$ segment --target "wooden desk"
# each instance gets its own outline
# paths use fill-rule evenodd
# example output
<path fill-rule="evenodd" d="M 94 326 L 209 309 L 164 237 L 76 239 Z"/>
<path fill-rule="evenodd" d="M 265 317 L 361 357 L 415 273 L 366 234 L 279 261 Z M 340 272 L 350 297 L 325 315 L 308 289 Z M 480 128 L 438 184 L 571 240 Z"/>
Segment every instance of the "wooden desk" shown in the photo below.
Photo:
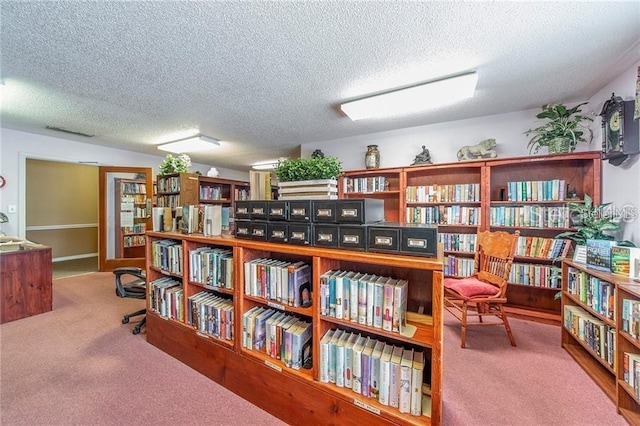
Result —
<path fill-rule="evenodd" d="M 0 323 L 8 322 L 50 311 L 52 310 L 52 255 L 50 247 L 21 245 L 21 250 L 6 252 L 0 252 Z"/>

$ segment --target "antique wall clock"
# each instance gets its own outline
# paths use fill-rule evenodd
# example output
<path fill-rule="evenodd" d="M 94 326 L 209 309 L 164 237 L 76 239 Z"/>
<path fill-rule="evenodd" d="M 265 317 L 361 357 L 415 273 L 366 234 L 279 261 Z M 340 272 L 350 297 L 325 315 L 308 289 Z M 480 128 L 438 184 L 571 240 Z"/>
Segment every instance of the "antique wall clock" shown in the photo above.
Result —
<path fill-rule="evenodd" d="M 619 165 L 627 159 L 630 155 L 640 153 L 639 138 L 639 121 L 633 119 L 634 101 L 625 101 L 620 97 L 613 94 L 611 98 L 605 102 L 600 115 L 602 119 L 602 159 L 608 159 L 611 164 L 615 165 Z"/>

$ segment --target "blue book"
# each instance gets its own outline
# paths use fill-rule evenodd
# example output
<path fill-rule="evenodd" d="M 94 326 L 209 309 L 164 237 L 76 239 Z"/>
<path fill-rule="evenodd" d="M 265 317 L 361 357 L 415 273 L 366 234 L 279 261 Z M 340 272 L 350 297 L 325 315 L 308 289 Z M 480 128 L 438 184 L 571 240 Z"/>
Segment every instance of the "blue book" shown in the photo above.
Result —
<path fill-rule="evenodd" d="M 611 249 L 615 243 L 615 241 L 609 240 L 604 240 L 588 239 L 586 243 L 587 251 L 587 259 L 586 263 L 588 268 L 594 269 L 607 272 L 611 272 Z"/>

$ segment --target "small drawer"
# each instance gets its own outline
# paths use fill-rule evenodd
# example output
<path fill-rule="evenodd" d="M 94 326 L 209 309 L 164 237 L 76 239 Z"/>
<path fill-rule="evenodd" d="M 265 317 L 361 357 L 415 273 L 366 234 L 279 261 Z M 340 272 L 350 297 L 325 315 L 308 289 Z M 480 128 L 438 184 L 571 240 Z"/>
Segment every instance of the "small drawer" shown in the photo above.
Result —
<path fill-rule="evenodd" d="M 380 227 L 370 226 L 368 229 L 368 251 L 395 253 L 399 252 L 400 229 L 393 227 Z"/>
<path fill-rule="evenodd" d="M 267 228 L 267 241 L 277 243 L 286 243 L 288 240 L 288 224 L 284 222 L 269 222 Z"/>
<path fill-rule="evenodd" d="M 289 221 L 302 222 L 310 222 L 311 218 L 311 200 L 297 200 L 295 201 L 289 201 Z"/>
<path fill-rule="evenodd" d="M 235 204 L 234 211 L 235 219 L 250 219 L 251 209 L 250 201 L 236 201 Z"/>
<path fill-rule="evenodd" d="M 289 218 L 289 203 L 286 201 L 279 201 L 270 201 L 267 206 L 267 217 L 269 221 L 287 221 Z"/>
<path fill-rule="evenodd" d="M 288 244 L 303 245 L 310 246 L 312 239 L 312 231 L 311 224 L 299 224 L 290 222 L 288 225 Z"/>
<path fill-rule="evenodd" d="M 251 239 L 259 241 L 267 241 L 267 222 L 255 221 L 251 221 Z"/>
<path fill-rule="evenodd" d="M 416 224 L 406 224 L 402 226 L 400 240 L 400 253 L 430 257 L 437 257 L 437 244 L 438 238 L 436 226 Z"/>
<path fill-rule="evenodd" d="M 339 226 L 339 232 L 338 247 L 353 250 L 362 251 L 366 251 L 367 247 L 367 226 Z"/>
<path fill-rule="evenodd" d="M 336 223 L 336 200 L 313 200 L 312 203 L 312 221 L 315 223 Z"/>
<path fill-rule="evenodd" d="M 321 247 L 330 247 L 337 248 L 339 243 L 339 231 L 337 225 L 325 224 L 313 224 L 313 245 Z"/>
<path fill-rule="evenodd" d="M 255 200 L 250 202 L 250 218 L 253 220 L 267 220 L 267 207 L 268 201 Z"/>
<path fill-rule="evenodd" d="M 338 200 L 336 210 L 336 221 L 339 223 L 355 223 L 359 224 L 372 223 L 384 221 L 384 201 L 380 199 L 345 199 L 343 200 Z"/>
<path fill-rule="evenodd" d="M 235 223 L 235 237 L 242 239 L 251 239 L 251 222 L 247 220 L 235 220 L 234 225 Z"/>

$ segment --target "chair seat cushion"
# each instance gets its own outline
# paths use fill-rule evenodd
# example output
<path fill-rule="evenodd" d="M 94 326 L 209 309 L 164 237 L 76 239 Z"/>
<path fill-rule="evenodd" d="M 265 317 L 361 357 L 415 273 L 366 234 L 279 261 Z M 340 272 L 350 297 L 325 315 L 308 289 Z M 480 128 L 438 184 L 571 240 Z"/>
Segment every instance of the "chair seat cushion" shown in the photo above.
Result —
<path fill-rule="evenodd" d="M 444 287 L 450 290 L 452 290 L 464 297 L 469 298 L 488 297 L 497 295 L 499 292 L 499 288 L 493 285 L 478 280 L 477 277 L 468 277 L 463 279 L 447 278 L 444 279 Z"/>

